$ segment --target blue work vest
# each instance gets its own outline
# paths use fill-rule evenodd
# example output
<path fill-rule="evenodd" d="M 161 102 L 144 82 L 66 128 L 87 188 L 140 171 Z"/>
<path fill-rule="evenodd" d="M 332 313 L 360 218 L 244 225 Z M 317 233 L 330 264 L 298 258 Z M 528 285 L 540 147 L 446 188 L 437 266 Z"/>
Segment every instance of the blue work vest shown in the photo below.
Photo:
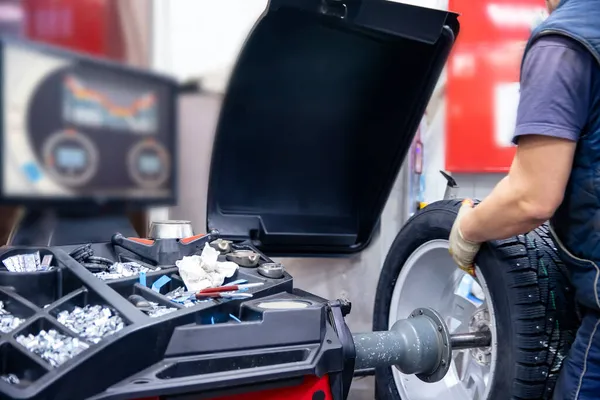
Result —
<path fill-rule="evenodd" d="M 563 201 L 551 221 L 555 235 L 564 248 L 574 256 L 600 264 L 600 82 L 594 82 L 588 120 L 578 143 L 572 170 Z M 547 35 L 562 35 L 578 41 L 591 53 L 600 67 L 600 0 L 563 0 L 555 11 L 541 24 L 533 32 L 526 48 L 524 58 L 534 42 L 541 37 Z"/>

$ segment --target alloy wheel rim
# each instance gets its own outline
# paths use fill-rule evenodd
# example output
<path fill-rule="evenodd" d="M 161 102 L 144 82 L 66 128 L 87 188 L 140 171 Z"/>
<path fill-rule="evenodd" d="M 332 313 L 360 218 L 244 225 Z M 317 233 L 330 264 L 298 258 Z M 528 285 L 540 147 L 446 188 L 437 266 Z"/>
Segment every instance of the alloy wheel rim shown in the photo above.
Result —
<path fill-rule="evenodd" d="M 439 312 L 446 322 L 451 333 L 463 333 L 481 329 L 490 329 L 493 344 L 489 348 L 454 351 L 452 364 L 448 373 L 441 381 L 433 384 L 420 381 L 416 376 L 404 374 L 392 367 L 393 378 L 401 398 L 405 400 L 431 400 L 435 399 L 460 400 L 482 400 L 487 399 L 494 378 L 497 346 L 494 309 L 487 285 L 481 275 L 479 268 L 476 268 L 478 279 L 474 279 L 457 268 L 449 253 L 447 240 L 432 240 L 424 244 L 414 251 L 404 265 L 394 287 L 390 308 L 388 325 L 391 326 L 399 319 L 407 318 L 412 310 L 421 307 L 430 307 Z"/>

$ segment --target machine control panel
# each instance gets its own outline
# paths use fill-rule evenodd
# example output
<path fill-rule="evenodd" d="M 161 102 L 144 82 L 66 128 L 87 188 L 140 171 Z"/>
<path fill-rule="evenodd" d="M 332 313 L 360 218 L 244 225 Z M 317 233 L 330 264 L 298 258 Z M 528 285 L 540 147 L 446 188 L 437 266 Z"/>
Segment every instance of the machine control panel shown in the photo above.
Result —
<path fill-rule="evenodd" d="M 45 47 L 7 41 L 2 43 L 1 71 L 2 75 L 2 197 L 6 199 L 56 199 L 99 198 L 113 200 L 159 201 L 173 197 L 174 121 L 174 106 L 176 91 L 172 82 L 166 79 Z"/>

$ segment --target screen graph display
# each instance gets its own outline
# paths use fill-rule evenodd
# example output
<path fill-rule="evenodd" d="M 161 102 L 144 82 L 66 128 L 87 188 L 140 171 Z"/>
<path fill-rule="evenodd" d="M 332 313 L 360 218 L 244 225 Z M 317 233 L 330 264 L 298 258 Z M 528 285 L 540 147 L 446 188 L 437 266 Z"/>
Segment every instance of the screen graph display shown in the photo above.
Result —
<path fill-rule="evenodd" d="M 74 124 L 96 128 L 104 128 L 141 133 L 154 133 L 157 128 L 157 101 L 156 94 L 149 92 L 132 95 L 131 91 L 125 92 L 109 84 L 95 84 L 77 76 L 70 74 L 63 79 L 63 105 L 64 119 Z"/>

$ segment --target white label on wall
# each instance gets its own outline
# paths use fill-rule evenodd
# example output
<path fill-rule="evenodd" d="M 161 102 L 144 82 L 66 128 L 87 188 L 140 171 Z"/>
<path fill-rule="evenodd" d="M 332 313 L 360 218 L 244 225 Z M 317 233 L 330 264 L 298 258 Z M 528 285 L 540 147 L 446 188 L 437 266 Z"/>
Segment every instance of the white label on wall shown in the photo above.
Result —
<path fill-rule="evenodd" d="M 519 89 L 520 86 L 518 82 L 512 83 L 504 83 L 496 85 L 494 92 L 494 136 L 496 144 L 501 147 L 511 147 L 516 123 L 518 106 L 520 94 Z"/>

